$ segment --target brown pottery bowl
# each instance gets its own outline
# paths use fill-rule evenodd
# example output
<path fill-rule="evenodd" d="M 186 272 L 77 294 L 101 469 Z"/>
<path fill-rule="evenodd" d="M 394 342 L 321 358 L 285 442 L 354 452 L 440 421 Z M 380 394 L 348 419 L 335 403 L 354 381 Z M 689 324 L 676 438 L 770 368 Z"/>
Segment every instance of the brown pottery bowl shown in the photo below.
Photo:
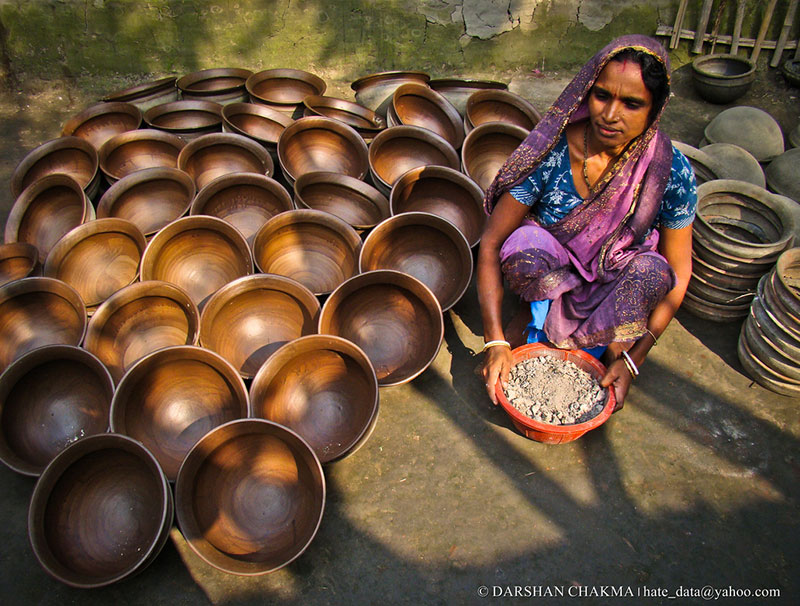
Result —
<path fill-rule="evenodd" d="M 327 84 L 319 77 L 313 74 L 302 70 L 282 68 L 261 71 L 250 76 L 246 82 L 246 88 L 250 96 L 251 102 L 262 104 L 285 113 L 292 114 L 298 111 L 307 96 L 324 94 Z"/>
<path fill-rule="evenodd" d="M 409 83 L 401 86 L 393 93 L 392 102 L 387 111 L 387 119 L 389 126 L 409 125 L 424 128 L 433 132 L 445 139 L 455 149 L 459 149 L 464 139 L 464 130 L 460 113 L 443 96 L 425 85 L 414 83 Z"/>
<path fill-rule="evenodd" d="M 248 94 L 245 88 L 246 79 L 254 73 L 248 69 L 234 68 L 212 68 L 191 73 L 179 78 L 176 84 L 181 93 L 182 99 L 187 100 L 195 99 L 216 102 L 222 104 L 247 101 Z"/>
<path fill-rule="evenodd" d="M 97 150 L 109 139 L 121 133 L 138 129 L 142 122 L 142 114 L 140 109 L 132 104 L 124 102 L 105 102 L 90 106 L 69 120 L 62 129 L 62 136 L 75 136 L 85 139 Z"/>
<path fill-rule="evenodd" d="M 143 118 L 149 127 L 169 132 L 187 141 L 194 139 L 205 134 L 221 131 L 222 119 L 222 106 L 216 102 L 193 100 L 182 100 L 155 106 L 149 109 L 144 113 Z"/>
<path fill-rule="evenodd" d="M 367 354 L 375 369 L 379 384 L 383 387 L 405 383 L 422 373 L 434 360 L 442 343 L 444 331 L 442 311 L 437 299 L 427 286 L 412 276 L 392 270 L 377 270 L 358 275 L 346 281 L 331 294 L 323 306 L 320 316 L 319 333 L 340 336 L 353 342 Z"/>
<path fill-rule="evenodd" d="M 430 81 L 430 76 L 424 72 L 416 71 L 387 71 L 367 75 L 358 79 L 351 84 L 351 88 L 355 93 L 356 102 L 374 111 L 383 117 L 387 116 L 387 110 L 396 89 L 405 83 L 417 83 L 425 85 Z"/>
<path fill-rule="evenodd" d="M 177 101 L 179 93 L 176 87 L 176 77 L 167 77 L 158 80 L 147 82 L 131 87 L 115 91 L 103 98 L 104 101 L 117 101 L 128 102 L 135 105 L 143 112 L 153 106 L 175 101 Z"/>
<path fill-rule="evenodd" d="M 506 160 L 527 136 L 528 132 L 524 128 L 511 124 L 499 122 L 483 123 L 470 132 L 465 139 L 461 152 L 461 159 L 462 171 L 473 180 L 485 191 L 489 186 Z"/>
<path fill-rule="evenodd" d="M 277 142 L 284 129 L 293 123 L 294 119 L 282 112 L 262 105 L 251 103 L 233 103 L 223 107 L 223 132 L 231 132 L 246 136 L 258 142 L 269 151 L 273 158 L 277 162 Z"/>
<path fill-rule="evenodd" d="M 196 345 L 199 333 L 199 311 L 186 292 L 177 286 L 162 281 L 145 281 L 132 284 L 118 291 L 99 306 L 89 321 L 83 347 L 101 360 L 109 370 L 114 381 L 118 383 L 126 371 L 137 361 L 156 350 L 175 345 Z"/>
<path fill-rule="evenodd" d="M 16 198 L 29 186 L 43 177 L 52 174 L 67 174 L 77 182 L 91 200 L 98 193 L 100 185 L 98 155 L 94 147 L 87 141 L 79 137 L 67 136 L 45 142 L 28 153 L 16 167 L 11 178 L 11 194 Z"/>
<path fill-rule="evenodd" d="M 530 102 L 520 96 L 505 90 L 481 90 L 471 95 L 466 104 L 464 122 L 465 132 L 469 133 L 473 128 L 488 122 L 503 122 L 518 126 L 529 132 L 536 126 L 541 119 L 541 115 Z"/>
<path fill-rule="evenodd" d="M 233 133 L 215 133 L 202 136 L 188 143 L 181 151 L 178 157 L 178 168 L 184 171 L 194 179 L 198 190 L 217 178 L 232 173 L 252 173 L 269 176 L 274 173 L 274 166 L 271 156 L 261 145 L 244 136 Z"/>
<path fill-rule="evenodd" d="M 151 168 L 177 168 L 178 155 L 185 145 L 185 141 L 177 136 L 161 130 L 151 129 L 140 129 L 119 134 L 109 139 L 99 150 L 99 167 L 110 184 L 140 170 Z"/>
<path fill-rule="evenodd" d="M 176 511 L 178 524 L 190 547 L 204 560 L 219 570 L 233 574 L 253 576 L 272 572 L 287 565 L 301 555 L 311 543 L 320 525 L 325 505 L 325 479 L 320 462 L 309 445 L 298 434 L 285 427 L 262 419 L 245 419 L 228 423 L 205 435 L 186 457 L 176 483 Z"/>
<path fill-rule="evenodd" d="M 128 370 L 119 383 L 111 404 L 110 423 L 112 431 L 126 435 L 140 442 L 153 453 L 170 481 L 175 481 L 181 463 L 194 444 L 213 428 L 229 421 L 247 416 L 248 396 L 242 379 L 230 364 L 214 352 L 195 346 L 184 345 L 165 348 L 149 354 L 137 362 Z"/>
<path fill-rule="evenodd" d="M 357 230 L 370 229 L 389 216 L 389 200 L 375 188 L 356 178 L 337 173 L 323 172 L 314 172 L 302 175 L 294 184 L 294 199 L 298 207 L 324 211 L 334 215 L 345 221 Z"/>
<path fill-rule="evenodd" d="M 305 107 L 304 114 L 308 116 L 316 115 L 338 120 L 352 127 L 365 139 L 374 137 L 379 131 L 386 127 L 386 123 L 383 118 L 371 110 L 356 103 L 342 99 L 318 95 L 307 96 L 303 101 Z"/>
<path fill-rule="evenodd" d="M 58 581 L 77 588 L 96 588 L 112 584 L 141 571 L 155 559 L 167 541 L 173 518 L 174 510 L 170 486 L 153 455 L 137 441 L 116 434 L 102 434 L 81 439 L 64 450 L 47 466 L 35 486 L 28 511 L 28 534 L 34 554 L 44 570 Z"/>
<path fill-rule="evenodd" d="M 375 371 L 365 353 L 353 343 L 342 338 L 330 335 L 309 335 L 295 340 L 283 346 L 261 366 L 250 389 L 250 404 L 251 416 L 270 420 L 292 429 L 306 440 L 323 463 L 342 458 L 351 454 L 366 441 L 378 418 L 379 390 Z"/>
<path fill-rule="evenodd" d="M 39 256 L 38 251 L 33 245 L 23 242 L 13 242 L 0 245 L 0 286 L 4 285 L 15 280 L 36 275 L 40 272 Z"/>
<path fill-rule="evenodd" d="M 463 116 L 466 109 L 466 103 L 469 97 L 477 91 L 490 89 L 495 90 L 507 90 L 508 85 L 502 82 L 486 80 L 462 79 L 435 79 L 428 83 L 430 88 L 444 96 L 458 111 Z"/>

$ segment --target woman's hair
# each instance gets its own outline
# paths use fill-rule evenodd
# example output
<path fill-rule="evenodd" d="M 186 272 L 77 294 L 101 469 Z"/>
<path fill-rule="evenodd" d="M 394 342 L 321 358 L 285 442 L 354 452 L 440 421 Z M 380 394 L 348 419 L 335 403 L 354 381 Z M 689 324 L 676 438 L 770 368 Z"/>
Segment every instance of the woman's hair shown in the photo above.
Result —
<path fill-rule="evenodd" d="M 632 61 L 640 66 L 643 81 L 645 86 L 652 95 L 653 99 L 653 105 L 650 118 L 654 119 L 666 101 L 669 94 L 669 82 L 664 64 L 651 54 L 643 51 L 631 48 L 626 48 L 611 57 L 610 61 Z"/>

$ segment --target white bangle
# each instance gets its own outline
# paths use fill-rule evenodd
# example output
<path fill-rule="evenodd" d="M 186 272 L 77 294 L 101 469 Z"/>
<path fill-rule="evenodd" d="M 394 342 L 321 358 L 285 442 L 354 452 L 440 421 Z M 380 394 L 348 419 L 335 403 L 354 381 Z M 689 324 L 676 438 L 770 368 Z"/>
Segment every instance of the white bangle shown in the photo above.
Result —
<path fill-rule="evenodd" d="M 627 351 L 621 351 L 622 355 L 627 365 L 629 365 L 629 369 L 632 373 L 634 377 L 639 375 L 639 371 L 637 367 L 630 356 Z"/>
<path fill-rule="evenodd" d="M 504 340 L 493 340 L 486 343 L 481 351 L 484 352 L 489 349 L 493 347 L 500 346 L 504 346 L 510 349 L 511 347 L 510 343 Z"/>

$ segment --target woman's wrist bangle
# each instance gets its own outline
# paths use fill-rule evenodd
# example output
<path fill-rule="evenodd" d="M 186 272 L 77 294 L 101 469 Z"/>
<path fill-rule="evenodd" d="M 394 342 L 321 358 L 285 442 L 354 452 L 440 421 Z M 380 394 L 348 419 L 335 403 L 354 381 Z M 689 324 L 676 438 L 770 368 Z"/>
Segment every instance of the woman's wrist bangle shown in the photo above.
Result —
<path fill-rule="evenodd" d="M 507 347 L 511 349 L 510 343 L 504 340 L 492 340 L 484 344 L 482 351 L 482 353 L 493 347 L 499 346 L 503 346 Z"/>
<path fill-rule="evenodd" d="M 639 375 L 639 371 L 636 365 L 627 351 L 622 351 L 622 357 L 625 363 L 634 378 Z"/>
<path fill-rule="evenodd" d="M 645 328 L 646 333 L 650 335 L 654 341 L 653 346 L 653 347 L 657 346 L 658 342 L 658 340 L 654 333 L 649 329 Z"/>

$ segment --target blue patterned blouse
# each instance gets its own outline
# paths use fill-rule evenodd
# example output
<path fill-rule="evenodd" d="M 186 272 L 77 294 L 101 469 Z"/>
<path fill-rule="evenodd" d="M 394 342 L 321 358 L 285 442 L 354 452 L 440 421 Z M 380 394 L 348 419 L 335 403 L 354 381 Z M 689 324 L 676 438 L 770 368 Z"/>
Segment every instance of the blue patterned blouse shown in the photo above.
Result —
<path fill-rule="evenodd" d="M 570 162 L 566 136 L 563 133 L 556 146 L 534 172 L 519 185 L 511 188 L 510 193 L 518 201 L 532 208 L 533 215 L 542 225 L 550 225 L 564 218 L 569 212 L 583 201 L 575 187 Z M 697 201 L 697 187 L 694 172 L 687 158 L 679 151 L 673 147 L 673 156 L 670 177 L 654 227 L 664 227 L 672 229 L 678 229 L 691 225 L 694 218 Z"/>

